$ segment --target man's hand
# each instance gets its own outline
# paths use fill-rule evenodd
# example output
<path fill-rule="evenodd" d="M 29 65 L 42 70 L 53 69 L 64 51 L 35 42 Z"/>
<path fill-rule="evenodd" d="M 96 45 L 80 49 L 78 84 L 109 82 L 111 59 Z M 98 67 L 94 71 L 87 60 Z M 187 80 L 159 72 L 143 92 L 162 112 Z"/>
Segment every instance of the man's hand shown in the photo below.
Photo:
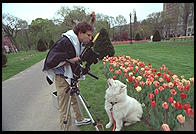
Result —
<path fill-rule="evenodd" d="M 70 59 L 70 61 L 75 63 L 76 62 L 80 60 L 80 57 L 73 57 L 75 58 Z M 64 65 L 65 66 L 69 65 L 68 61 L 67 63 L 66 61 Z"/>
<path fill-rule="evenodd" d="M 70 60 L 70 61 L 75 62 L 79 61 L 80 59 L 80 57 L 76 57 L 71 59 Z"/>

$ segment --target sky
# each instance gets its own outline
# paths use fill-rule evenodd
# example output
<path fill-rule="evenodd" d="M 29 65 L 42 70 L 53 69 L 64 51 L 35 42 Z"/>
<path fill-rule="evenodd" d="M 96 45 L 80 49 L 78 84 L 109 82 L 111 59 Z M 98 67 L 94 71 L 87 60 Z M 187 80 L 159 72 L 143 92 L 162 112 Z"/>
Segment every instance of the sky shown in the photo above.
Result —
<path fill-rule="evenodd" d="M 74 6 L 81 6 L 86 8 L 86 12 L 89 13 L 92 11 L 95 11 L 95 13 L 101 13 L 104 15 L 115 17 L 119 15 L 120 15 L 124 16 L 128 24 L 130 20 L 129 14 L 134 12 L 132 11 L 135 10 L 136 12 L 138 22 L 139 21 L 146 19 L 148 15 L 154 12 L 158 12 L 163 11 L 163 3 L 2 3 L 2 13 L 8 13 L 14 16 L 27 21 L 29 25 L 33 19 L 34 21 L 36 18 L 51 19 L 55 17 L 57 11 L 63 6 L 71 8 Z"/>

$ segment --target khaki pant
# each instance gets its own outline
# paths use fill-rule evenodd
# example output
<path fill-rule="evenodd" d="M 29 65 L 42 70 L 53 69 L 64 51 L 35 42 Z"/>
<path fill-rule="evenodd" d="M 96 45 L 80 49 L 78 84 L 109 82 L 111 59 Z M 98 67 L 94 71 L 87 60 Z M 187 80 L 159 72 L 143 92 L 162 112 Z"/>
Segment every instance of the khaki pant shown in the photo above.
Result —
<path fill-rule="evenodd" d="M 70 95 L 70 89 L 68 93 L 66 93 L 66 91 L 69 87 L 68 83 L 67 82 L 64 77 L 59 75 L 55 75 L 55 85 L 56 85 L 58 101 L 59 105 L 60 121 L 60 126 L 61 130 L 65 130 L 63 121 L 65 120 L 66 116 L 66 114 L 68 106 L 68 102 Z M 83 118 L 83 116 L 80 110 L 80 109 L 76 94 L 74 93 L 72 96 L 71 104 L 73 108 L 76 120 L 79 121 L 81 121 Z M 70 113 L 72 112 L 69 112 L 67 125 L 66 130 L 70 132 L 72 121 Z"/>

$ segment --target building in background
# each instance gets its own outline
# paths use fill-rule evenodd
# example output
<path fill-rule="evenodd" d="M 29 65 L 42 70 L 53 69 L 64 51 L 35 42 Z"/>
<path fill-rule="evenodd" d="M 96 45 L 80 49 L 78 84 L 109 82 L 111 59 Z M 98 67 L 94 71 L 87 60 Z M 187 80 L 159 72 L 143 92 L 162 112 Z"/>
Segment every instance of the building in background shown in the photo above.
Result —
<path fill-rule="evenodd" d="M 194 35 L 194 3 L 164 3 L 163 6 L 163 10 L 166 20 L 166 22 L 164 28 L 163 33 L 166 37 L 171 36 L 181 36 L 186 35 L 186 36 L 190 35 Z"/>
<path fill-rule="evenodd" d="M 2 39 L 2 51 L 9 54 L 9 53 L 13 53 L 17 52 L 17 51 L 16 47 L 15 47 L 7 36 L 4 36 Z"/>

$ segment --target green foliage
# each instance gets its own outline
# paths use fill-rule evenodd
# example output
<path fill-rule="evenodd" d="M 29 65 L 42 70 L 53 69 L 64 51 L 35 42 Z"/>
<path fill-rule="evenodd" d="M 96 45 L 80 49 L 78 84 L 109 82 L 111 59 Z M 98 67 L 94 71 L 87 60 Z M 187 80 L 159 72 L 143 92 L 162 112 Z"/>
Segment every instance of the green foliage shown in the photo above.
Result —
<path fill-rule="evenodd" d="M 50 49 L 53 45 L 55 42 L 52 40 L 50 40 L 48 48 Z"/>
<path fill-rule="evenodd" d="M 2 67 L 4 67 L 5 66 L 7 62 L 7 58 L 5 54 L 3 52 L 2 54 Z"/>
<path fill-rule="evenodd" d="M 41 52 L 43 52 L 47 50 L 47 47 L 46 42 L 41 39 L 40 39 L 37 44 L 37 50 Z"/>
<path fill-rule="evenodd" d="M 135 37 L 135 40 L 141 40 L 140 35 L 138 32 Z"/>
<path fill-rule="evenodd" d="M 155 31 L 154 35 L 153 36 L 153 40 L 152 38 L 153 42 L 161 41 L 161 37 L 159 33 L 159 31 Z"/>
<path fill-rule="evenodd" d="M 102 28 L 100 32 L 100 34 L 96 41 L 95 42 L 94 50 L 100 54 L 99 59 L 103 59 L 103 57 L 108 56 L 106 55 L 113 56 L 115 53 L 115 51 L 113 46 L 110 40 L 106 29 L 104 28 Z"/>

